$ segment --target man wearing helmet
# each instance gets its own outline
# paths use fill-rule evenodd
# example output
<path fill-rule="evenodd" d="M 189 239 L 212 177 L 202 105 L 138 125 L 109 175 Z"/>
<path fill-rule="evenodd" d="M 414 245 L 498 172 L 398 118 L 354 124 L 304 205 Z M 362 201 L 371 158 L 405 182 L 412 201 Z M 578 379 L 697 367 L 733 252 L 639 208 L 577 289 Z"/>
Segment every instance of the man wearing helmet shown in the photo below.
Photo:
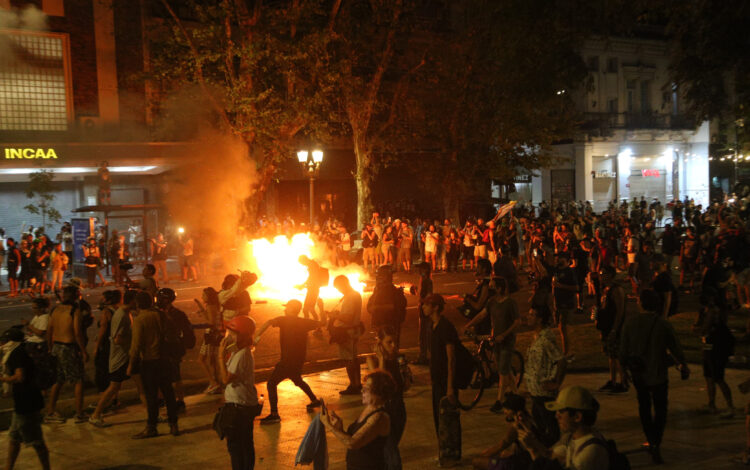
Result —
<path fill-rule="evenodd" d="M 156 299 L 156 306 L 169 320 L 164 327 L 171 327 L 177 329 L 177 333 L 180 338 L 185 349 L 190 349 L 195 346 L 196 339 L 190 322 L 186 314 L 182 311 L 174 307 L 173 303 L 176 298 L 176 294 L 174 290 L 170 288 L 162 288 L 157 292 Z M 181 357 L 172 357 L 167 359 L 169 364 L 169 374 L 174 387 L 177 403 L 177 410 L 180 414 L 185 411 L 184 392 L 180 373 Z"/>

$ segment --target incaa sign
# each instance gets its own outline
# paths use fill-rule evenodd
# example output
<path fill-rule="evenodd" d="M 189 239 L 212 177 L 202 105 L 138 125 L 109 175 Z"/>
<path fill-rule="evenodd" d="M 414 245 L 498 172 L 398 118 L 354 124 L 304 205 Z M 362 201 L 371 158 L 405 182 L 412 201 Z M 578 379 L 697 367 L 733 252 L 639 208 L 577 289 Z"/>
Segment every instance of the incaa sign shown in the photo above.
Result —
<path fill-rule="evenodd" d="M 6 148 L 4 152 L 5 159 L 59 159 L 54 148 L 49 148 L 45 149 L 41 148 Z"/>

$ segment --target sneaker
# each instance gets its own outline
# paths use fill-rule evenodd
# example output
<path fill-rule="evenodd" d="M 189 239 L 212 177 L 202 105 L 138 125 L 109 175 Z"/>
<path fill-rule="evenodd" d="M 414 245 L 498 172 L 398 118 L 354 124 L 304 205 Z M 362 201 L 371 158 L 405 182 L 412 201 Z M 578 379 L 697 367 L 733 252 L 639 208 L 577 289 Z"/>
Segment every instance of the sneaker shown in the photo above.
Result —
<path fill-rule="evenodd" d="M 503 407 L 501 402 L 500 401 L 496 401 L 492 406 L 489 411 L 496 414 L 499 414 L 503 412 Z"/>
<path fill-rule="evenodd" d="M 340 391 L 339 394 L 342 395 L 357 395 L 361 394 L 361 386 L 359 387 L 354 387 L 350 386 L 345 389 Z"/>
<path fill-rule="evenodd" d="M 734 408 L 730 408 L 725 412 L 721 413 L 719 416 L 720 419 L 730 419 L 734 418 L 735 414 L 735 412 Z"/>
<path fill-rule="evenodd" d="M 610 379 L 606 384 L 599 388 L 598 391 L 602 392 L 611 391 L 614 387 L 615 385 Z"/>
<path fill-rule="evenodd" d="M 314 411 L 314 410 L 322 405 L 322 402 L 318 399 L 317 399 L 306 405 L 306 408 L 309 413 L 310 412 Z"/>
<path fill-rule="evenodd" d="M 177 423 L 175 423 L 170 425 L 170 434 L 175 437 L 179 436 L 180 434 L 179 428 Z"/>
<path fill-rule="evenodd" d="M 276 413 L 272 413 L 267 416 L 266 417 L 261 419 L 260 422 L 261 425 L 266 425 L 279 423 L 281 420 L 280 416 Z"/>
<path fill-rule="evenodd" d="M 56 412 L 53 413 L 46 416 L 45 415 L 44 422 L 46 424 L 58 424 L 65 423 L 66 419 L 60 413 Z"/>
<path fill-rule="evenodd" d="M 111 426 L 111 424 L 105 422 L 101 417 L 99 418 L 94 418 L 93 416 L 88 419 L 88 422 L 96 427 L 101 428 L 105 428 Z"/>
<path fill-rule="evenodd" d="M 610 393 L 616 394 L 628 392 L 629 388 L 629 387 L 623 384 L 617 383 L 619 384 L 614 384 L 614 386 L 610 389 Z"/>
<path fill-rule="evenodd" d="M 78 414 L 74 416 L 74 422 L 77 424 L 84 423 L 89 421 L 89 416 L 85 413 L 81 413 L 83 414 Z"/>
<path fill-rule="evenodd" d="M 158 432 L 156 428 L 154 427 L 147 426 L 144 430 L 139 433 L 130 437 L 133 439 L 144 439 L 156 437 L 158 436 Z"/>
<path fill-rule="evenodd" d="M 649 449 L 652 458 L 652 462 L 656 465 L 660 465 L 664 464 L 664 461 L 661 455 L 659 446 L 650 446 Z"/>

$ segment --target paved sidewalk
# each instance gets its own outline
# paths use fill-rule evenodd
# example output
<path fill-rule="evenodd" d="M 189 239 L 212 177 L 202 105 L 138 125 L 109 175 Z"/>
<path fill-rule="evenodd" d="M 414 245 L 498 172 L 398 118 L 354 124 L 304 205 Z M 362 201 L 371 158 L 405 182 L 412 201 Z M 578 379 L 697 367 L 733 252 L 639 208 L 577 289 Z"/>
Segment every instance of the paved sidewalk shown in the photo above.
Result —
<path fill-rule="evenodd" d="M 229 468 L 229 461 L 224 442 L 219 441 L 211 427 L 211 421 L 220 401 L 218 396 L 195 395 L 187 398 L 187 414 L 179 420 L 183 435 L 175 438 L 167 434 L 154 439 L 135 441 L 129 438 L 145 426 L 145 410 L 137 404 L 105 419 L 114 426 L 100 430 L 88 424 L 74 424 L 71 420 L 63 425 L 44 425 L 45 437 L 51 450 L 52 466 L 56 469 L 97 469 L 140 470 L 184 468 Z M 732 469 L 743 467 L 730 460 L 740 454 L 744 441 L 744 414 L 726 421 L 699 411 L 706 401 L 704 383 L 699 370 L 694 369 L 689 381 L 681 381 L 675 370 L 671 377 L 669 422 L 663 445 L 665 468 L 696 469 Z M 298 445 L 313 415 L 305 412 L 306 396 L 287 380 L 279 386 L 281 424 L 255 427 L 256 469 L 292 469 Z M 417 384 L 406 394 L 408 422 L 400 448 L 405 469 L 434 469 L 437 447 L 431 412 L 431 398 L 427 368 L 414 366 Z M 627 395 L 596 394 L 603 407 L 597 425 L 605 435 L 616 440 L 620 449 L 629 454 L 633 468 L 650 467 L 650 459 L 638 448 L 643 439 L 638 419 L 635 393 L 631 390 Z M 464 465 L 458 468 L 470 468 L 470 458 L 500 439 L 507 425 L 500 416 L 490 413 L 488 409 L 494 401 L 495 390 L 488 390 L 477 408 L 462 415 Z M 338 391 L 348 383 L 344 369 L 337 369 L 304 377 L 314 391 L 342 416 L 346 426 L 355 418 L 362 406 L 358 397 L 339 398 Z M 607 380 L 603 373 L 569 375 L 565 385 L 578 384 L 594 389 Z M 344 469 L 345 448 L 329 434 L 330 470 Z M 22 470 L 39 468 L 32 449 L 23 449 L 16 468 Z M 734 386 L 746 377 L 746 373 L 729 369 L 726 379 L 733 387 L 737 404 L 743 405 L 746 397 L 739 395 Z M 0 453 L 5 454 L 7 435 L 4 431 L 0 436 Z M 267 395 L 264 384 L 258 384 L 258 392 Z M 162 423 L 159 431 L 167 433 L 167 425 Z M 267 403 L 263 415 L 269 411 Z"/>

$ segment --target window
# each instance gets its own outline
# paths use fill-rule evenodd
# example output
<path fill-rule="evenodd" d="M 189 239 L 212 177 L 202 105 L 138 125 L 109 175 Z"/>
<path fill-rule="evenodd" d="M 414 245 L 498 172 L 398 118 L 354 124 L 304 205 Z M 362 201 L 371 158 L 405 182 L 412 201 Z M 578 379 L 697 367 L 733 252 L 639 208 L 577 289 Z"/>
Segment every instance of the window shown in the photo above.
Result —
<path fill-rule="evenodd" d="M 589 71 L 599 71 L 599 57 L 597 56 L 592 56 L 587 59 L 587 67 Z"/>
<path fill-rule="evenodd" d="M 627 91 L 626 89 L 627 101 L 627 112 L 631 113 L 634 112 L 635 102 L 635 95 L 637 87 L 637 80 L 627 80 L 626 85 Z"/>
<path fill-rule="evenodd" d="M 0 57 L 0 131 L 66 131 L 68 127 L 70 99 L 68 93 L 67 41 L 65 36 L 57 34 L 43 34 L 14 31 L 0 34 L 0 47 L 11 52 Z"/>
<path fill-rule="evenodd" d="M 610 73 L 616 73 L 618 70 L 618 59 L 616 58 L 609 58 L 607 62 L 607 72 Z"/>
<path fill-rule="evenodd" d="M 612 98 L 614 99 L 608 99 L 607 104 L 607 112 L 610 113 L 619 113 L 618 100 L 617 98 Z"/>

